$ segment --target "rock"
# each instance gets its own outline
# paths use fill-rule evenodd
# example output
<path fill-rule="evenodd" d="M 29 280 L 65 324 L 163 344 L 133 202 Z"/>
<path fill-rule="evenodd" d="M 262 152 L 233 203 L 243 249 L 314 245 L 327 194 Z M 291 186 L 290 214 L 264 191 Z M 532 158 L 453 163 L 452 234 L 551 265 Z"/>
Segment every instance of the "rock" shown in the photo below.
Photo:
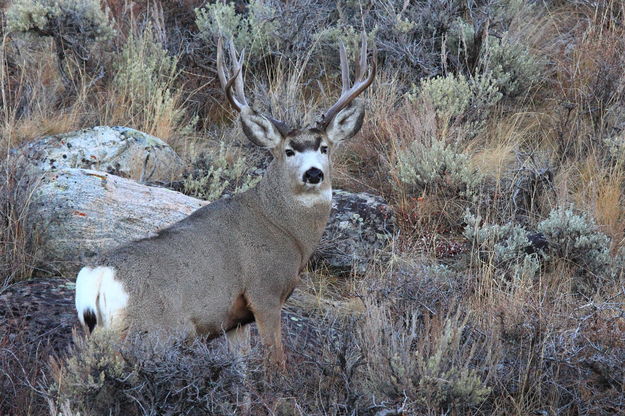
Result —
<path fill-rule="evenodd" d="M 30 207 L 30 223 L 34 225 L 39 236 L 47 272 L 59 273 L 67 277 L 74 277 L 80 266 L 83 256 L 87 256 L 116 247 L 124 243 L 151 235 L 156 231 L 177 222 L 208 202 L 196 199 L 168 189 L 145 186 L 134 181 L 98 171 L 82 169 L 68 169 L 60 171 L 50 171 L 45 174 L 33 195 Z"/>
<path fill-rule="evenodd" d="M 100 126 L 75 132 L 49 136 L 25 145 L 15 151 L 35 173 L 72 168 L 80 168 L 97 170 L 140 181 L 167 182 L 181 179 L 185 169 L 185 163 L 168 144 L 157 138 L 127 127 L 115 127 Z"/>
<path fill-rule="evenodd" d="M 313 261 L 320 261 L 331 267 L 347 271 L 351 270 L 360 273 L 364 273 L 370 261 L 379 259 L 378 252 L 389 244 L 395 231 L 395 219 L 393 211 L 387 203 L 380 197 L 365 193 L 352 193 L 334 189 L 331 214 L 319 246 L 313 255 Z"/>

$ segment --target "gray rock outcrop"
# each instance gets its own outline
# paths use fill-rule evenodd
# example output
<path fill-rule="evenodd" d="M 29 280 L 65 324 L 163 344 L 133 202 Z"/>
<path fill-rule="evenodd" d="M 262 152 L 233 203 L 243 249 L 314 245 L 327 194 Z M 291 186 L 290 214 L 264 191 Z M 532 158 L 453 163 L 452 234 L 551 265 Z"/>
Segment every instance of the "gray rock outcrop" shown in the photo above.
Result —
<path fill-rule="evenodd" d="M 184 162 L 170 146 L 158 138 L 127 127 L 117 127 L 99 126 L 74 132 L 45 137 L 18 148 L 15 152 L 17 156 L 22 158 L 26 168 L 35 173 L 72 168 L 92 169 L 139 181 L 168 182 L 181 179 L 186 167 Z"/>

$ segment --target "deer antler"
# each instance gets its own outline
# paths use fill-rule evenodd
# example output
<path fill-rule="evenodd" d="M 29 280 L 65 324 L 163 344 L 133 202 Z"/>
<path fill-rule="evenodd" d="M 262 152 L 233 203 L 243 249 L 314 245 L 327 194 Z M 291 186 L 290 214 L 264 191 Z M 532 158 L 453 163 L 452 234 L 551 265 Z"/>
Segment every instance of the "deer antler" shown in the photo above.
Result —
<path fill-rule="evenodd" d="M 340 111 L 346 107 L 360 94 L 371 85 L 376 74 L 376 58 L 377 52 L 374 45 L 371 70 L 366 78 L 365 77 L 368 71 L 367 58 L 367 39 L 364 30 L 361 35 L 361 45 L 359 55 L 356 60 L 357 65 L 355 75 L 355 83 L 350 88 L 350 79 L 348 62 L 344 44 L 341 42 L 339 46 L 340 63 L 341 67 L 342 90 L 341 95 L 335 104 L 330 107 L 321 117 L 317 127 L 326 128 L 333 119 Z"/>
<path fill-rule="evenodd" d="M 243 50 L 238 58 L 232 38 L 229 42 L 229 52 L 233 67 L 233 74 L 231 77 L 229 71 L 224 62 L 223 45 L 223 39 L 219 36 L 217 48 L 217 72 L 221 85 L 225 92 L 229 102 L 236 111 L 241 112 L 241 108 L 249 106 L 244 92 L 243 65 L 245 50 Z M 273 118 L 270 116 L 264 116 L 275 125 L 283 136 L 287 135 L 290 129 L 284 122 Z M 234 84 L 234 94 L 232 90 Z"/>
<path fill-rule="evenodd" d="M 231 76 L 224 62 L 223 51 L 223 39 L 219 36 L 217 48 L 217 72 L 221 84 L 231 105 L 240 113 L 242 107 L 248 106 L 243 87 L 244 83 L 243 80 L 242 67 L 245 51 L 243 49 L 238 60 L 234 42 L 230 39 L 229 48 L 230 58 L 232 62 L 234 75 Z M 232 89 L 233 84 L 235 88 L 234 95 Z"/>

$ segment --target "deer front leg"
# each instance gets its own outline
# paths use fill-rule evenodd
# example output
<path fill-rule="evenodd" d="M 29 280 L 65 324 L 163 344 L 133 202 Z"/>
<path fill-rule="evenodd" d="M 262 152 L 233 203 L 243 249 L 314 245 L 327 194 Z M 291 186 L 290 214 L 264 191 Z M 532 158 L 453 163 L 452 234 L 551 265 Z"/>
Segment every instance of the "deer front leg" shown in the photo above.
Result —
<path fill-rule="evenodd" d="M 253 310 L 253 311 L 262 342 L 267 349 L 272 362 L 282 369 L 286 368 L 285 358 L 282 341 L 281 330 L 281 305 L 273 305 L 270 307 L 263 305 Z"/>

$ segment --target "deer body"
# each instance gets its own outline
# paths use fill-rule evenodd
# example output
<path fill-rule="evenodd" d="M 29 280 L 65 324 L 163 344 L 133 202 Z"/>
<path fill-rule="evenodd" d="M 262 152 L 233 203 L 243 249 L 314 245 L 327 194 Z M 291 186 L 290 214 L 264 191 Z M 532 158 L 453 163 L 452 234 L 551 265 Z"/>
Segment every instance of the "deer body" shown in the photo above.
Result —
<path fill-rule="evenodd" d="M 361 128 L 364 112 L 362 103 L 354 99 L 367 85 L 351 97 L 340 106 L 334 105 L 324 116 L 326 120 L 308 128 L 287 130 L 281 122 L 260 114 L 247 105 L 242 92 L 241 60 L 234 76 L 226 83 L 220 45 L 218 51 L 218 64 L 223 85 L 233 106 L 240 111 L 243 130 L 251 142 L 271 150 L 274 157 L 263 178 L 256 187 L 233 197 L 219 200 L 199 209 L 183 220 L 159 232 L 157 236 L 132 242 L 101 256 L 80 271 L 76 283 L 76 304 L 79 320 L 90 332 L 98 328 L 111 328 L 121 333 L 136 332 L 182 333 L 188 336 L 203 335 L 213 337 L 256 321 L 263 344 L 270 348 L 273 361 L 284 364 L 280 323 L 281 308 L 296 286 L 299 274 L 309 259 L 320 239 L 329 216 L 331 205 L 331 151 L 336 143 L 352 136 Z M 236 99 L 229 89 L 237 81 Z M 231 57 L 236 63 L 236 53 L 231 45 Z M 375 66 L 367 82 L 373 81 Z M 366 43 L 363 36 L 363 50 L 366 57 Z"/>
<path fill-rule="evenodd" d="M 253 189 L 230 198 L 217 201 L 198 210 L 190 216 L 159 233 L 156 237 L 136 241 L 104 255 L 92 267 L 107 267 L 114 271 L 116 280 L 122 284 L 129 298 L 124 312 L 118 317 L 112 318 L 111 326 L 124 330 L 182 329 L 189 334 L 218 335 L 237 326 L 254 321 L 254 305 L 283 304 L 297 283 L 297 276 L 307 261 L 320 238 L 328 218 L 331 201 L 321 197 L 311 206 L 303 205 L 293 198 L 268 199 L 263 197 L 271 186 L 268 176 Z"/>

